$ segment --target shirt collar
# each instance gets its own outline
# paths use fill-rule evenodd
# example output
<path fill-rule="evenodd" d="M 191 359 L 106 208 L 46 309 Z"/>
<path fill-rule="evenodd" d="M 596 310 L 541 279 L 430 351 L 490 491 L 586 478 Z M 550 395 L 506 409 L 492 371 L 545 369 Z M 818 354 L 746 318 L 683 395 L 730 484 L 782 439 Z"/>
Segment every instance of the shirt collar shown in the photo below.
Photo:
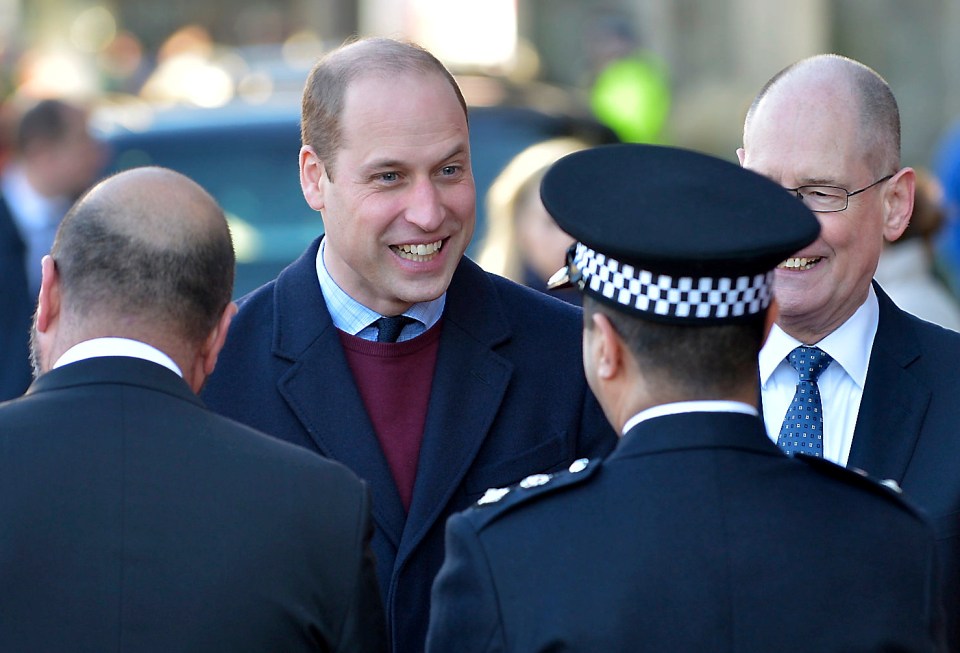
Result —
<path fill-rule="evenodd" d="M 316 260 L 316 268 L 321 290 L 334 326 L 340 330 L 352 335 L 357 335 L 378 319 L 381 315 L 352 298 L 338 285 L 330 275 L 323 260 L 325 239 L 321 241 Z M 430 329 L 440 318 L 444 309 L 446 293 L 436 299 L 412 305 L 403 315 L 413 318 L 424 325 L 424 330 Z"/>
<path fill-rule="evenodd" d="M 182 378 L 183 374 L 178 365 L 166 354 L 150 345 L 142 342 L 125 338 L 111 337 L 102 337 L 81 342 L 71 347 L 61 355 L 53 366 L 54 369 L 72 363 L 92 358 L 114 356 L 121 356 L 141 359 L 153 362 L 169 369 Z"/>
<path fill-rule="evenodd" d="M 879 316 L 879 305 L 875 291 L 871 283 L 866 300 L 850 318 L 818 343 L 802 343 L 784 332 L 778 325 L 774 325 L 759 355 L 759 363 L 761 387 L 765 388 L 770 378 L 781 363 L 785 364 L 785 358 L 795 347 L 805 344 L 816 346 L 831 356 L 855 382 L 862 389 L 865 383 L 870 354 L 877 329 Z"/>
<path fill-rule="evenodd" d="M 623 427 L 622 434 L 625 434 L 641 422 L 657 417 L 684 413 L 699 412 L 729 412 L 749 414 L 755 416 L 759 416 L 758 410 L 754 407 L 742 402 L 722 400 L 702 400 L 700 401 L 686 401 L 663 404 L 652 407 L 640 412 L 627 421 Z"/>

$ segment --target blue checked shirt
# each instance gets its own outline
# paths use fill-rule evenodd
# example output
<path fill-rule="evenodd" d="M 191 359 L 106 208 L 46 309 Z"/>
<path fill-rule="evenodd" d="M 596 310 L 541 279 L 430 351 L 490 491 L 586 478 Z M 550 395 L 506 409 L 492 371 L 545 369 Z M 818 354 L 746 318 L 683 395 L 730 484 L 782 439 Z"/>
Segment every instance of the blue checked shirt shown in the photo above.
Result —
<path fill-rule="evenodd" d="M 382 316 L 358 302 L 341 289 L 329 274 L 323 261 L 325 239 L 320 245 L 316 261 L 317 274 L 322 293 L 334 326 L 345 332 L 370 341 L 376 341 L 378 330 L 373 323 Z M 442 314 L 445 304 L 445 293 L 437 299 L 415 304 L 402 313 L 416 321 L 406 326 L 399 337 L 398 343 L 417 337 L 436 324 Z"/>

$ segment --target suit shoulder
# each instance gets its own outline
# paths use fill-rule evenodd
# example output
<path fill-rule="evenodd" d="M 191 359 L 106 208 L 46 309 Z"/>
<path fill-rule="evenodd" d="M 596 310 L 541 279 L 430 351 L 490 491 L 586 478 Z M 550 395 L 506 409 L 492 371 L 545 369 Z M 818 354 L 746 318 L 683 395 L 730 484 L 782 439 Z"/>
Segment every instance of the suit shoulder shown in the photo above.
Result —
<path fill-rule="evenodd" d="M 275 278 L 252 290 L 235 301 L 238 307 L 238 317 L 273 305 L 274 301 L 274 293 L 277 282 Z"/>
<path fill-rule="evenodd" d="M 926 520 L 924 513 L 907 500 L 897 482 L 891 479 L 879 480 L 870 476 L 864 471 L 857 468 L 847 468 L 825 459 L 804 454 L 794 454 L 794 459 L 800 461 L 819 474 L 840 482 L 846 485 L 858 488 L 883 499 L 891 505 L 899 508 L 903 511 L 920 520 Z"/>
<path fill-rule="evenodd" d="M 359 488 L 365 484 L 358 475 L 341 462 L 323 456 L 315 452 L 265 433 L 257 429 L 207 409 L 203 409 L 209 420 L 208 425 L 222 436 L 220 442 L 229 441 L 234 455 L 239 456 L 245 451 L 258 466 L 270 465 L 289 474 L 300 474 L 303 478 L 348 485 Z"/>
<path fill-rule="evenodd" d="M 534 504 L 545 497 L 553 495 L 562 490 L 586 483 L 600 467 L 601 458 L 590 460 L 582 458 L 573 462 L 567 470 L 551 474 L 542 473 L 530 475 L 515 485 L 509 487 L 488 489 L 484 495 L 470 508 L 463 512 L 464 517 L 472 521 L 477 531 L 493 523 L 503 516 L 514 511 Z"/>
<path fill-rule="evenodd" d="M 905 326 L 909 326 L 920 341 L 926 343 L 925 347 L 946 347 L 960 348 L 960 333 L 923 319 L 897 306 L 887 297 L 881 304 L 880 322 L 885 326 L 891 326 L 895 329 L 901 329 Z"/>
<path fill-rule="evenodd" d="M 510 301 L 514 301 L 524 306 L 529 306 L 529 310 L 552 310 L 572 316 L 579 316 L 581 312 L 580 308 L 551 295 L 529 287 L 492 273 L 483 271 L 503 297 Z"/>

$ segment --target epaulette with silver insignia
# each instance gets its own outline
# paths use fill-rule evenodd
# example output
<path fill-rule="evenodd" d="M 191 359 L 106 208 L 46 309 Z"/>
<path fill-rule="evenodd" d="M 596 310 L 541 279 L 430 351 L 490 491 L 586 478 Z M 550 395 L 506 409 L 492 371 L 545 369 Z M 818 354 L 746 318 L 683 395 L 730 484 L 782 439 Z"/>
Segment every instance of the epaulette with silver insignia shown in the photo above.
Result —
<path fill-rule="evenodd" d="M 477 501 L 477 505 L 480 506 L 492 504 L 499 501 L 510 492 L 510 488 L 491 488 L 486 490 L 483 496 Z"/>
<path fill-rule="evenodd" d="M 557 473 L 538 473 L 527 476 L 514 486 L 488 489 L 476 503 L 476 507 L 487 507 L 499 504 L 509 496 L 514 500 L 506 501 L 505 504 L 511 504 L 523 501 L 524 497 L 533 496 L 540 493 L 532 491 L 541 488 L 549 491 L 550 486 L 563 486 L 575 482 L 580 475 L 590 476 L 582 473 L 588 469 L 594 467 L 601 461 L 591 461 L 585 457 L 573 462 L 568 469 Z"/>
<path fill-rule="evenodd" d="M 902 489 L 896 479 L 880 479 L 872 477 L 868 472 L 856 467 L 845 467 L 822 458 L 798 453 L 792 457 L 800 460 L 820 472 L 835 477 L 871 490 L 875 492 L 894 499 L 912 512 L 916 512 L 917 508 L 904 498 Z"/>

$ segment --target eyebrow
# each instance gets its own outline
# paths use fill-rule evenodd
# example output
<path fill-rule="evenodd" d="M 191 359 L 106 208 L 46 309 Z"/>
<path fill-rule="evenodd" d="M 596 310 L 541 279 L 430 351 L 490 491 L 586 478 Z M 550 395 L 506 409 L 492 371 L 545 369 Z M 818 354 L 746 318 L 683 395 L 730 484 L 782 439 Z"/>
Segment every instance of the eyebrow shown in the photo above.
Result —
<path fill-rule="evenodd" d="M 835 179 L 823 177 L 807 177 L 800 180 L 796 187 L 807 186 L 831 186 L 841 188 L 843 187 L 841 183 Z"/>
<path fill-rule="evenodd" d="M 393 158 L 385 158 L 372 161 L 363 167 L 363 170 L 371 172 L 377 170 L 389 168 L 402 168 L 407 166 L 406 162 Z M 461 144 L 454 147 L 450 152 L 439 160 L 444 162 L 459 156 L 466 154 L 468 150 L 465 146 Z"/>

